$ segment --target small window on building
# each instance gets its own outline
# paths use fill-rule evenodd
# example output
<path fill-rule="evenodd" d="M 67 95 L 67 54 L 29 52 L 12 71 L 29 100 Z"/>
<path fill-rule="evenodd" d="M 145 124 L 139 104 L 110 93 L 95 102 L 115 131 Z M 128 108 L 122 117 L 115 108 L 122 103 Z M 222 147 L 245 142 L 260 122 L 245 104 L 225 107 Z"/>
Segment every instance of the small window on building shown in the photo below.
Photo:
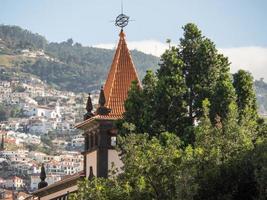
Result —
<path fill-rule="evenodd" d="M 111 146 L 116 146 L 116 136 L 111 136 Z"/>

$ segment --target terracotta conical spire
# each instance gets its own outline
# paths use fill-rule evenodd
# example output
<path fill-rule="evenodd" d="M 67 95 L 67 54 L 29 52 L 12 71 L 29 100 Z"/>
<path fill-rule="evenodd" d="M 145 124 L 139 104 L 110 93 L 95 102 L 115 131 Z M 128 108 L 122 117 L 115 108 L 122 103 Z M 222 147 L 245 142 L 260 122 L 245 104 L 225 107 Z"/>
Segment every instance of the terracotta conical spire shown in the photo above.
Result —
<path fill-rule="evenodd" d="M 109 115 L 114 117 L 121 118 L 123 113 L 125 112 L 124 103 L 127 98 L 128 94 L 132 81 L 138 81 L 138 84 L 141 86 L 134 64 L 131 57 L 130 52 L 127 46 L 125 38 L 125 34 L 122 29 L 119 35 L 120 39 L 113 60 L 104 88 L 105 97 L 106 101 L 105 106 L 111 109 L 111 111 Z"/>
<path fill-rule="evenodd" d="M 40 176 L 41 181 L 40 181 L 38 185 L 38 189 L 40 189 L 48 186 L 48 184 L 45 180 L 46 178 L 46 174 L 44 166 L 44 164 L 42 164 Z"/>

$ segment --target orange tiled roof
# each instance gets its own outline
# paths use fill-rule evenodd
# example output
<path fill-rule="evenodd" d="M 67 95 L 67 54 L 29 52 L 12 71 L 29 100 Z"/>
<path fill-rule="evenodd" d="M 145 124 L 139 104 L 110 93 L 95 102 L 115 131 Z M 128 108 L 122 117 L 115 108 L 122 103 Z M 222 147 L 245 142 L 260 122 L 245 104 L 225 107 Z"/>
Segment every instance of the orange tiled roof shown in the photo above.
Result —
<path fill-rule="evenodd" d="M 105 106 L 111 109 L 111 111 L 107 117 L 108 118 L 121 118 L 125 111 L 124 107 L 124 103 L 127 98 L 128 94 L 132 81 L 137 80 L 140 86 L 141 86 L 136 70 L 126 43 L 125 35 L 122 29 L 119 35 L 120 39 L 113 60 L 106 82 L 104 86 L 104 92 L 106 100 Z"/>
<path fill-rule="evenodd" d="M 106 101 L 105 106 L 111 109 L 111 112 L 107 115 L 97 115 L 86 120 L 76 125 L 76 128 L 80 128 L 89 123 L 95 120 L 100 120 L 105 119 L 112 120 L 121 119 L 123 116 L 124 111 L 125 113 L 124 103 L 127 98 L 128 94 L 132 81 L 137 80 L 140 87 L 141 87 L 140 81 L 139 81 L 137 73 L 128 48 L 126 42 L 125 35 L 122 29 L 119 35 L 120 38 L 113 60 L 107 79 L 104 86 L 104 92 Z"/>

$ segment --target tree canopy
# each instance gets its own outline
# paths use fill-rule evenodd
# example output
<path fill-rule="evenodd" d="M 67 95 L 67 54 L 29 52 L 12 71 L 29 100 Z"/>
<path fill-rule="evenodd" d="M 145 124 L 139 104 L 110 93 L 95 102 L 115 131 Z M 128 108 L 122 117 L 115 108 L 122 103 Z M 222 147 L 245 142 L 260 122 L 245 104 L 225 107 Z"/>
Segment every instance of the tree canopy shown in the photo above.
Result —
<path fill-rule="evenodd" d="M 143 88 L 138 87 L 136 82 L 133 83 L 125 104 L 126 111 L 123 120 L 118 123 L 120 135 L 118 139 L 118 149 L 121 153 L 121 158 L 124 164 L 122 173 L 116 176 L 116 171 L 110 171 L 110 179 L 95 178 L 91 180 L 86 180 L 80 183 L 78 192 L 72 196 L 72 199 L 159 199 L 198 200 L 207 199 L 213 200 L 266 199 L 267 175 L 266 171 L 267 161 L 266 151 L 267 143 L 267 127 L 264 121 L 258 117 L 252 76 L 248 72 L 241 70 L 234 75 L 230 74 L 228 59 L 218 52 L 213 42 L 204 36 L 196 25 L 190 23 L 183 27 L 184 35 L 177 47 L 171 47 L 161 56 L 160 69 L 155 73 L 148 71 L 142 82 Z"/>
<path fill-rule="evenodd" d="M 218 52 L 214 43 L 204 36 L 196 25 L 190 23 L 183 27 L 184 35 L 180 40 L 180 44 L 176 47 L 172 47 L 165 52 L 161 57 L 160 67 L 156 73 L 148 72 L 144 79 L 143 84 L 144 89 L 137 92 L 138 87 L 133 91 L 133 95 L 130 94 L 125 106 L 126 110 L 125 117 L 125 122 L 135 124 L 138 132 L 146 132 L 153 135 L 158 134 L 163 131 L 174 132 L 186 143 L 192 143 L 194 140 L 194 125 L 198 123 L 203 114 L 202 101 L 207 98 L 211 102 L 210 116 L 212 123 L 215 123 L 215 117 L 218 116 L 223 119 L 227 118 L 229 105 L 236 103 L 236 94 L 231 75 L 228 59 Z M 134 106 L 142 103 L 144 107 Z M 151 92 L 146 92 L 148 87 Z"/>

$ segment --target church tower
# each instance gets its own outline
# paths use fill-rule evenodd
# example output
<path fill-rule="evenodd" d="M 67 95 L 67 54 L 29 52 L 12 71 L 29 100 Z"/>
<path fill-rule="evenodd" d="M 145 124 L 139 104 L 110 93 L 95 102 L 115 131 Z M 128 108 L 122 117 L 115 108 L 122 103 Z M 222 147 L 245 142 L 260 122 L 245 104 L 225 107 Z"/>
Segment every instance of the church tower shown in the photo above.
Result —
<path fill-rule="evenodd" d="M 77 125 L 76 127 L 84 131 L 85 143 L 85 148 L 83 153 L 84 157 L 84 169 L 86 177 L 89 177 L 90 173 L 90 167 L 93 172 L 93 174 L 98 177 L 108 177 L 108 172 L 111 168 L 112 162 L 118 170 L 122 167 L 122 163 L 119 157 L 118 153 L 115 149 L 117 132 L 115 125 L 116 120 L 121 119 L 125 110 L 124 103 L 127 98 L 128 92 L 133 81 L 137 81 L 141 87 L 141 85 L 129 50 L 127 46 L 125 33 L 122 28 L 119 35 L 119 40 L 111 66 L 104 87 L 101 88 L 98 107 L 95 113 L 92 113 L 91 99 L 89 94 L 87 105 L 87 112 L 85 116 L 85 121 Z"/>
<path fill-rule="evenodd" d="M 78 190 L 78 182 L 86 178 L 90 180 L 96 177 L 108 177 L 108 171 L 112 168 L 112 162 L 119 171 L 123 164 L 120 159 L 118 152 L 115 149 L 116 144 L 117 130 L 115 125 L 116 121 L 123 118 L 123 113 L 125 112 L 124 103 L 127 98 L 132 81 L 137 81 L 141 88 L 141 85 L 125 39 L 126 37 L 123 29 L 128 23 L 129 17 L 121 13 L 116 19 L 116 25 L 120 27 L 121 29 L 119 36 L 119 40 L 111 66 L 105 83 L 101 88 L 98 107 L 94 113 L 90 94 L 89 93 L 86 108 L 87 112 L 84 116 L 84 121 L 77 125 L 76 128 L 84 131 L 84 137 L 85 147 L 82 153 L 84 156 L 84 170 L 76 174 L 67 177 L 62 180 L 50 185 L 45 182 L 44 168 L 40 176 L 41 180 L 38 190 L 32 193 L 34 197 L 38 197 L 39 200 L 55 199 L 53 200 L 67 199 L 70 194 Z"/>

